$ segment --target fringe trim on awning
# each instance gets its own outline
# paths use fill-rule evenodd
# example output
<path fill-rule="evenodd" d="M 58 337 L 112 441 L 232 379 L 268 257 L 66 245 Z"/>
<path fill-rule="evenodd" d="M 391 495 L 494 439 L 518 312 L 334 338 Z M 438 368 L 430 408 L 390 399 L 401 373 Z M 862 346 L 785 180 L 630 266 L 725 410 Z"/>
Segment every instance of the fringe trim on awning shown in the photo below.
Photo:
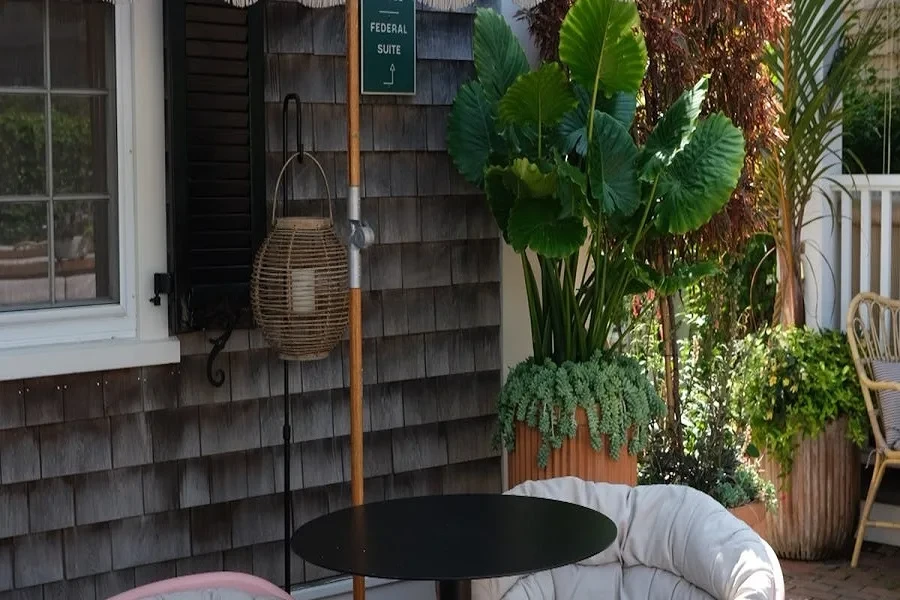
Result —
<path fill-rule="evenodd" d="M 437 10 L 458 10 L 472 5 L 477 0 L 416 0 L 417 2 Z M 294 0 L 305 6 L 312 8 L 325 8 L 343 5 L 346 0 Z M 224 2 L 240 8 L 245 8 L 257 3 L 259 0 L 221 0 Z M 543 0 L 513 0 L 519 5 L 527 8 L 538 4 Z M 104 0 L 111 3 L 120 2 L 133 2 L 137 0 Z"/>
<path fill-rule="evenodd" d="M 524 10 L 529 10 L 535 7 L 543 2 L 545 0 L 513 0 L 514 4 L 515 4 Z"/>

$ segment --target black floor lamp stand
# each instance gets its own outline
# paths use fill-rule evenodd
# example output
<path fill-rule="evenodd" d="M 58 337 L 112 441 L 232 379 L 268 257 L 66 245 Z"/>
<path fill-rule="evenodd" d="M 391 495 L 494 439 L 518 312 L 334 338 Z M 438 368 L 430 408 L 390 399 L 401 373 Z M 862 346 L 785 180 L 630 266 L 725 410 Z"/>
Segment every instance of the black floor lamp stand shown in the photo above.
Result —
<path fill-rule="evenodd" d="M 283 372 L 284 382 L 283 407 L 284 419 L 283 430 L 284 488 L 283 492 L 284 512 L 284 563 L 285 591 L 290 594 L 291 580 L 291 550 L 290 543 L 293 527 L 291 495 L 291 451 L 290 447 L 292 438 L 289 375 L 289 361 L 283 359 Z M 301 117 L 300 98 L 294 93 L 284 96 L 282 111 L 282 135 L 283 151 L 282 164 L 286 164 L 289 158 L 288 124 L 291 102 L 295 107 L 295 143 L 299 162 L 303 162 L 303 150 L 301 132 Z M 283 215 L 287 217 L 288 189 L 292 189 L 292 183 L 289 179 L 282 187 L 283 201 L 282 205 Z"/>

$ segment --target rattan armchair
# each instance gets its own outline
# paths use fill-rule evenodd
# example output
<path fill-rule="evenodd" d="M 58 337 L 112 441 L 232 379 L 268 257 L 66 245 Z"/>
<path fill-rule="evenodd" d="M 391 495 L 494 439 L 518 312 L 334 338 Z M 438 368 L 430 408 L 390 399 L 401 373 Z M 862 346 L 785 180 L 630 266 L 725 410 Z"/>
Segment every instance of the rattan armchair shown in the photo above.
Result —
<path fill-rule="evenodd" d="M 900 363 L 900 301 L 890 299 L 871 293 L 861 293 L 852 300 L 848 309 L 847 330 L 851 351 L 861 386 L 875 441 L 875 463 L 874 472 L 860 520 L 851 562 L 852 568 L 857 566 L 866 527 L 873 527 L 900 529 L 900 523 L 868 520 L 879 487 L 887 468 L 900 468 L 900 447 L 896 443 L 892 449 L 887 443 L 884 415 L 881 404 L 881 392 L 900 392 L 900 381 L 877 379 L 872 368 L 875 362 Z"/>

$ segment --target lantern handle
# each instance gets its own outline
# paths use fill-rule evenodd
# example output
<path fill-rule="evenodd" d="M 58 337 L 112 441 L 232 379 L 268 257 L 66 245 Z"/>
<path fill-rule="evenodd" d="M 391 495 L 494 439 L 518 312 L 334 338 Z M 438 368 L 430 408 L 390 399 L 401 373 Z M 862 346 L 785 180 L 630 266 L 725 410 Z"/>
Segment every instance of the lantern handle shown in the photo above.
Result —
<path fill-rule="evenodd" d="M 329 212 L 328 217 L 333 224 L 333 207 L 331 191 L 327 176 L 322 166 L 318 160 L 308 152 L 302 151 L 298 151 L 291 155 L 283 165 L 277 179 L 273 193 L 272 212 L 272 225 L 276 224 L 276 218 L 278 202 L 278 193 L 285 173 L 293 160 L 301 156 L 309 158 L 317 167 L 322 176 L 325 185 Z"/>

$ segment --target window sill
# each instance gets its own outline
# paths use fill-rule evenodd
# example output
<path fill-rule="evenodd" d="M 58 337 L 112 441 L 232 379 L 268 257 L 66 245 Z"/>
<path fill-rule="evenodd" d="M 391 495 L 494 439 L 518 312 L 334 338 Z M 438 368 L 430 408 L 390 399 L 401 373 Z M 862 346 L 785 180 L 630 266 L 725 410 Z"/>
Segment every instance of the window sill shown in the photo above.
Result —
<path fill-rule="evenodd" d="M 14 380 L 77 373 L 120 369 L 176 363 L 180 362 L 180 343 L 176 337 L 156 340 L 108 340 L 104 341 L 37 346 L 0 350 L 0 381 Z"/>

